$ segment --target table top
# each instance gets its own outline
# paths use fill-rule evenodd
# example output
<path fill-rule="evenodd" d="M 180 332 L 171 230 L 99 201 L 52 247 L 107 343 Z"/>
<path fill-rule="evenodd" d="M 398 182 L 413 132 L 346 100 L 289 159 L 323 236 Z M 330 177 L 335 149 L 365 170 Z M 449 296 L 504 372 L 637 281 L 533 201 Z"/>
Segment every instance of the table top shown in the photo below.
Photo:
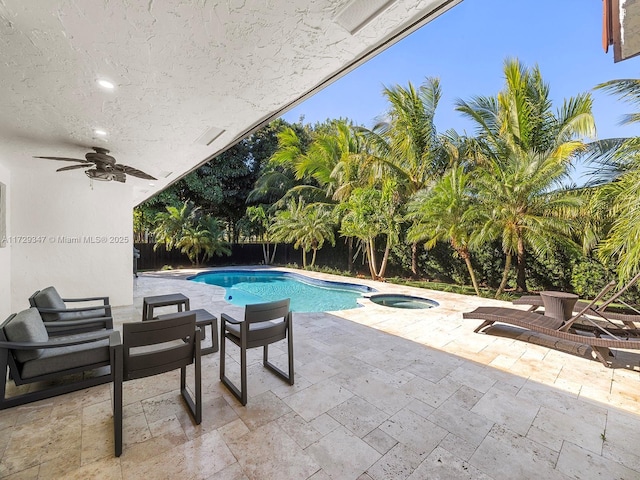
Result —
<path fill-rule="evenodd" d="M 579 297 L 578 295 L 566 292 L 554 291 L 543 291 L 539 293 L 542 296 L 552 297 L 564 299 L 578 299 Z"/>
<path fill-rule="evenodd" d="M 142 301 L 148 305 L 156 305 L 169 302 L 170 303 L 179 303 L 186 302 L 190 299 L 184 295 L 180 293 L 176 293 L 174 294 L 160 295 L 144 297 Z"/>
<path fill-rule="evenodd" d="M 179 315 L 183 315 L 186 313 L 191 313 L 196 315 L 196 324 L 206 322 L 210 322 L 217 319 L 217 317 L 204 309 L 199 309 L 195 310 L 190 310 L 186 312 L 182 312 L 174 313 L 160 315 L 156 318 L 160 320 L 174 318 Z"/>

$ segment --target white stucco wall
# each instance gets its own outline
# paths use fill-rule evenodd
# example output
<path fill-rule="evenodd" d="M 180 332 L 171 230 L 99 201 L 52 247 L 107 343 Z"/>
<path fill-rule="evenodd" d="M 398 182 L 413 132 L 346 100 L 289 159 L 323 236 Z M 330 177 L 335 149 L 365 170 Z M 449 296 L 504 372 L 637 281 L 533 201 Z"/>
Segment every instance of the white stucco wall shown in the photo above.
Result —
<path fill-rule="evenodd" d="M 4 248 L 0 248 L 0 321 L 4 320 L 12 312 L 11 307 L 11 246 L 7 244 Z M 10 235 L 11 229 L 10 196 L 11 188 L 9 171 L 4 167 L 0 157 L 0 182 L 6 186 L 6 196 L 7 206 L 6 219 L 7 235 Z M 3 238 L 0 238 L 0 242 L 2 242 Z"/>
<path fill-rule="evenodd" d="M 112 305 L 132 304 L 132 189 L 130 185 L 113 182 L 91 182 L 79 171 L 77 175 L 56 173 L 46 176 L 37 175 L 30 171 L 16 169 L 11 174 L 11 234 L 15 241 L 11 246 L 11 309 L 17 311 L 28 307 L 28 297 L 35 291 L 53 284 L 63 297 L 109 296 Z"/>

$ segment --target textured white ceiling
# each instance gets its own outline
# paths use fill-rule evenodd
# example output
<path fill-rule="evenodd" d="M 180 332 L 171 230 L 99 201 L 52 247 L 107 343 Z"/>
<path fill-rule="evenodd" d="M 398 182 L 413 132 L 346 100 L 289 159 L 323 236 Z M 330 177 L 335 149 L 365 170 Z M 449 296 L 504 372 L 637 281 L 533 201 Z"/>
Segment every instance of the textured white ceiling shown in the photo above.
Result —
<path fill-rule="evenodd" d="M 134 202 L 138 203 L 233 143 L 237 138 L 325 82 L 340 75 L 370 53 L 396 41 L 416 22 L 422 23 L 460 0 L 397 0 L 352 36 L 334 20 L 351 2 L 341 0 L 0 0 L 0 163 L 12 168 L 28 168 L 38 175 L 53 175 L 56 168 L 69 165 L 35 158 L 31 156 L 68 156 L 82 158 L 92 145 L 108 148 L 118 161 L 160 178 L 152 187 L 149 182 L 129 176 L 126 183 L 134 189 Z M 195 141 L 212 126 L 225 131 L 209 147 Z M 96 85 L 99 78 L 110 79 L 117 87 L 107 92 Z M 89 181 L 80 169 L 54 175 L 76 175 L 79 181 Z M 109 133 L 103 140 L 92 133 L 99 128 Z"/>

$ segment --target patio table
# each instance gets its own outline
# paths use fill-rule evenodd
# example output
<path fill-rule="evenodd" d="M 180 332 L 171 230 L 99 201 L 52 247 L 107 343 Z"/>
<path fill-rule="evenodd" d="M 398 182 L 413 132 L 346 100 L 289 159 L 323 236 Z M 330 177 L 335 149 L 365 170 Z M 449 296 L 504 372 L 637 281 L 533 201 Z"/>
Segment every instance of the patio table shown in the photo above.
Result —
<path fill-rule="evenodd" d="M 198 309 L 189 312 L 196 314 L 196 325 L 202 329 L 202 340 L 206 340 L 206 326 L 209 325 L 211 330 L 212 345 L 201 349 L 201 354 L 204 355 L 216 352 L 219 350 L 218 329 L 217 317 L 204 309 Z M 171 319 L 175 314 L 170 314 L 160 315 L 156 318 L 159 320 Z"/>
<path fill-rule="evenodd" d="M 551 317 L 565 321 L 569 320 L 573 315 L 573 309 L 579 297 L 577 295 L 565 292 L 551 291 L 543 291 L 539 293 L 545 309 L 545 315 Z"/>
<path fill-rule="evenodd" d="M 160 307 L 176 305 L 178 309 L 178 312 L 182 312 L 184 306 L 184 310 L 190 310 L 189 298 L 180 293 L 174 294 L 160 295 L 144 297 L 143 300 L 143 311 L 142 320 L 144 321 L 154 319 L 154 309 Z"/>

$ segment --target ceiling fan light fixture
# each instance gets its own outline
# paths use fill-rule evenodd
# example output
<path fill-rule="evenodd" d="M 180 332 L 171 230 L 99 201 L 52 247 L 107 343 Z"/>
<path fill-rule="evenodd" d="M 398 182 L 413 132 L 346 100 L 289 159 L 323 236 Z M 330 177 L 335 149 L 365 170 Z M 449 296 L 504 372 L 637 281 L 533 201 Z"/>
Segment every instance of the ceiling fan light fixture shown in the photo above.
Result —
<path fill-rule="evenodd" d="M 112 171 L 108 171 L 96 169 L 90 169 L 85 171 L 85 173 L 90 179 L 100 181 L 115 181 L 123 183 L 127 182 L 126 181 L 126 175 L 122 172 Z"/>
<path fill-rule="evenodd" d="M 34 158 L 39 158 L 58 161 L 71 162 L 76 164 L 65 167 L 55 170 L 59 172 L 84 168 L 90 168 L 84 172 L 89 178 L 101 181 L 114 181 L 124 183 L 128 175 L 152 181 L 158 180 L 156 178 L 134 167 L 117 163 L 116 159 L 109 154 L 109 150 L 102 147 L 93 146 L 93 152 L 85 153 L 85 159 L 76 158 L 60 157 L 37 156 Z"/>
<path fill-rule="evenodd" d="M 99 129 L 95 129 L 94 132 L 96 135 L 101 136 L 103 137 L 107 135 L 107 132 L 105 130 Z"/>

